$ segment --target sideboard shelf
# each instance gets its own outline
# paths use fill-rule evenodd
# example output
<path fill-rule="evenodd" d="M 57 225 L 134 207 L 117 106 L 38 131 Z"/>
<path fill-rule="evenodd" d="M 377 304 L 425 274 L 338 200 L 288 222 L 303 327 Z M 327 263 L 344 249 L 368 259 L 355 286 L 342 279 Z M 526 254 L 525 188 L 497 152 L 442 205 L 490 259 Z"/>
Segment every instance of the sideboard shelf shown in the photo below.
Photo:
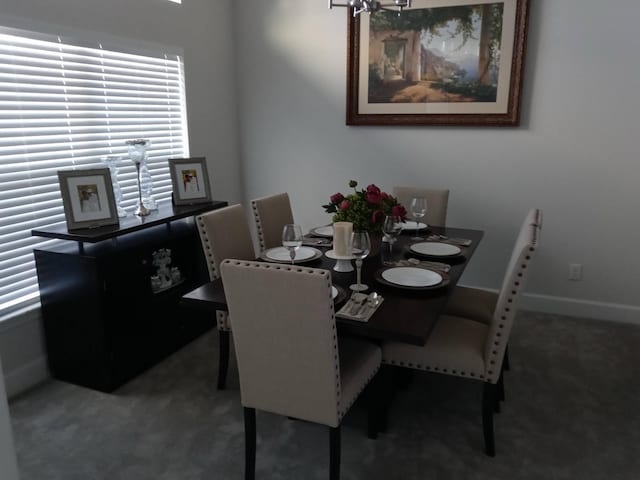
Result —
<path fill-rule="evenodd" d="M 122 220 L 120 225 L 68 232 L 63 226 L 31 231 L 33 235 L 58 239 L 55 245 L 34 250 L 39 284 L 49 367 L 54 378 L 105 392 L 111 392 L 177 350 L 214 326 L 215 318 L 180 306 L 181 296 L 208 281 L 208 274 L 194 218 L 198 214 L 225 206 L 227 202 L 216 201 L 206 204 L 176 207 L 167 202 L 146 218 L 128 217 Z M 157 269 L 152 265 L 153 253 L 160 249 L 171 249 L 171 266 L 178 267 L 182 275 L 182 281 L 162 291 L 152 291 L 150 279 Z"/>

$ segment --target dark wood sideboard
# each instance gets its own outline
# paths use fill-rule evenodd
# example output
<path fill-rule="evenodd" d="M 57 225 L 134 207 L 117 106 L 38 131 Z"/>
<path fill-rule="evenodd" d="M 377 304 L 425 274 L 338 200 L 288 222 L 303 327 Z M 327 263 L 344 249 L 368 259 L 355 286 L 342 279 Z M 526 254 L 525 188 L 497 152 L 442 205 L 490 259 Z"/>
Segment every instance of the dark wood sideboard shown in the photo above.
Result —
<path fill-rule="evenodd" d="M 54 378 L 105 392 L 111 392 L 216 325 L 214 316 L 180 306 L 181 295 L 208 281 L 208 274 L 194 218 L 198 214 L 228 205 L 223 200 L 210 203 L 186 206 L 174 206 L 169 202 L 163 203 L 147 217 L 130 216 L 120 220 L 120 225 L 70 231 L 64 226 L 32 230 L 32 235 L 57 239 L 51 247 L 34 249 L 39 284 L 49 368 Z M 178 267 L 182 275 L 182 281 L 160 291 L 152 289 L 150 279 L 157 269 L 151 264 L 154 251 L 171 248 L 172 266 Z"/>

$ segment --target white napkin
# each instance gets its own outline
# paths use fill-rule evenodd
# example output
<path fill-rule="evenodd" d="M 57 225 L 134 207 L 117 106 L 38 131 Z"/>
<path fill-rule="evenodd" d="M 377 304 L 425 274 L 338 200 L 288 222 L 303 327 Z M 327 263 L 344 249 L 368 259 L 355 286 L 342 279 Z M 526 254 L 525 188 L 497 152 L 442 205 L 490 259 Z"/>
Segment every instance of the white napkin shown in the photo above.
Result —
<path fill-rule="evenodd" d="M 447 243 L 452 245 L 465 247 L 472 245 L 472 240 L 468 239 L 460 238 L 454 238 L 436 234 L 432 234 L 427 237 L 427 241 L 437 241 L 443 243 Z"/>
<path fill-rule="evenodd" d="M 354 293 L 351 297 L 336 314 L 337 317 L 363 322 L 368 322 L 371 317 L 383 302 L 383 297 L 377 296 L 375 305 L 367 300 L 368 296 L 362 293 Z"/>

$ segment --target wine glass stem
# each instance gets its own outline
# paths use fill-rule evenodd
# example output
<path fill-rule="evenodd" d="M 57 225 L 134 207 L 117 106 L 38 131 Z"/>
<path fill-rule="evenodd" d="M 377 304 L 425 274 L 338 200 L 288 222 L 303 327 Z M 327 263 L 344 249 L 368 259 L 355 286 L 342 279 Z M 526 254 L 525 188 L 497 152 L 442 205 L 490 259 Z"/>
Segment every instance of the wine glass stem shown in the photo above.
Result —
<path fill-rule="evenodd" d="M 294 264 L 295 256 L 295 250 L 290 250 L 290 254 L 291 262 L 292 266 Z"/>
<path fill-rule="evenodd" d="M 361 285 L 361 273 L 362 261 L 361 259 L 357 259 L 356 262 L 356 268 L 357 280 L 356 282 L 359 289 Z"/>

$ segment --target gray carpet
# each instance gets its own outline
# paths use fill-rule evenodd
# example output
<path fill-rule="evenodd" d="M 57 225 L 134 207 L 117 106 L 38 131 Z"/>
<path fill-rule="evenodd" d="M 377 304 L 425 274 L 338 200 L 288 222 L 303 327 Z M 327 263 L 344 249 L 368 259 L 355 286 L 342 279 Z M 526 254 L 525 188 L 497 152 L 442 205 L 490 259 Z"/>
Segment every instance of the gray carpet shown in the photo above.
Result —
<path fill-rule="evenodd" d="M 408 388 L 397 395 L 389 416 L 389 430 L 375 441 L 366 438 L 364 409 L 356 404 L 343 422 L 342 453 L 342 479 L 528 479 L 635 480 L 640 478 L 640 414 L 639 326 L 522 312 L 518 317 L 510 342 L 511 369 L 506 375 L 506 402 L 496 420 L 496 458 L 484 456 L 480 410 L 481 388 L 476 383 L 435 374 L 417 374 Z M 217 333 L 212 331 L 112 394 L 104 394 L 53 380 L 10 402 L 21 480 L 84 480 L 243 479 L 243 427 L 236 366 L 232 359 L 227 391 L 216 391 Z M 258 412 L 257 479 L 328 479 L 328 434 L 324 427 Z"/>

